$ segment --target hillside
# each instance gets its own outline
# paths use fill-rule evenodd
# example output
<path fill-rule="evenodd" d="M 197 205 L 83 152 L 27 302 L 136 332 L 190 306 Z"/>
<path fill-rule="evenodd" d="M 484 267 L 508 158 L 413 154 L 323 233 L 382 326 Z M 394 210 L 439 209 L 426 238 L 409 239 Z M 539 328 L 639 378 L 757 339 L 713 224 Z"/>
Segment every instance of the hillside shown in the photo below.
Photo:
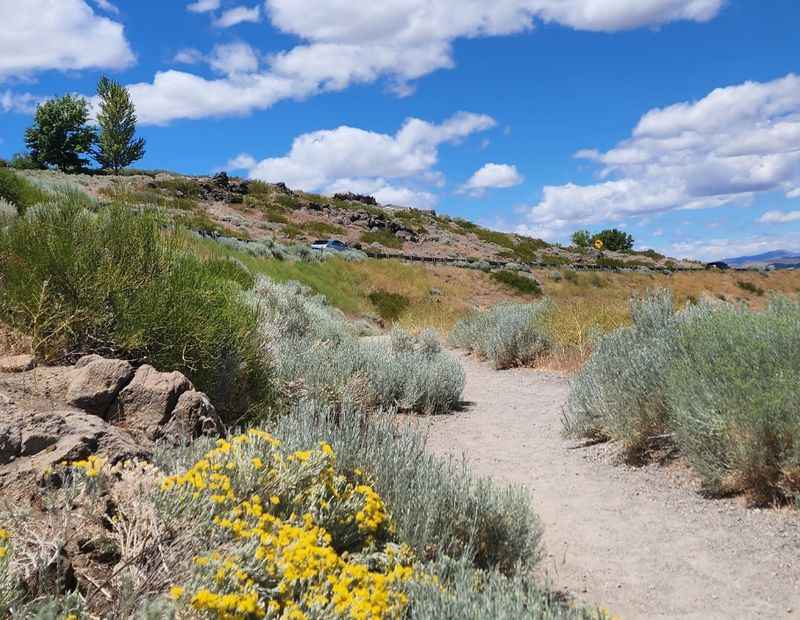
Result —
<path fill-rule="evenodd" d="M 724 259 L 724 262 L 734 267 L 741 268 L 764 268 L 770 266 L 778 269 L 795 268 L 800 266 L 800 254 L 796 251 L 780 250 L 776 250 L 756 255 L 746 256 Z"/>
<path fill-rule="evenodd" d="M 514 263 L 536 267 L 558 267 L 568 265 L 578 268 L 693 269 L 702 267 L 698 263 L 668 258 L 651 251 L 626 253 L 559 247 L 534 238 L 486 229 L 467 220 L 440 215 L 433 211 L 377 204 L 370 196 L 344 194 L 328 197 L 292 190 L 285 185 L 242 180 L 221 175 L 214 177 L 192 177 L 159 172 L 124 175 L 71 175 L 67 178 L 54 172 L 27 171 L 26 176 L 48 182 L 77 184 L 86 192 L 104 202 L 119 201 L 135 205 L 164 207 L 188 227 L 214 234 L 230 236 L 245 240 L 273 239 L 280 242 L 308 242 L 321 238 L 337 238 L 369 253 L 412 257 L 453 262 L 479 262 Z"/>

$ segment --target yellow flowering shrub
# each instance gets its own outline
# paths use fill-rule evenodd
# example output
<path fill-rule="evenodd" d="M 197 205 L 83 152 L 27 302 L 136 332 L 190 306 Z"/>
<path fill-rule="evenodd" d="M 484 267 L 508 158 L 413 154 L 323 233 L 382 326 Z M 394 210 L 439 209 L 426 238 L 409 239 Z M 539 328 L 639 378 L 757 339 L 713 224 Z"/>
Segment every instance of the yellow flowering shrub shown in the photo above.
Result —
<path fill-rule="evenodd" d="M 221 441 L 185 472 L 165 478 L 160 489 L 166 501 L 174 501 L 188 508 L 185 514 L 206 514 L 210 522 L 214 551 L 194 558 L 195 568 L 191 582 L 174 585 L 169 595 L 181 606 L 187 606 L 211 618 L 349 618 L 360 620 L 402 617 L 408 602 L 404 584 L 414 577 L 413 556 L 409 548 L 392 542 L 394 528 L 384 503 L 361 472 L 338 469 L 333 449 L 326 442 L 313 450 L 289 452 L 282 449 L 280 442 L 264 431 L 253 429 L 241 435 Z"/>
<path fill-rule="evenodd" d="M 88 478 L 96 478 L 101 472 L 105 463 L 103 459 L 95 455 L 91 455 L 84 460 L 75 461 L 71 463 L 72 467 L 82 471 Z"/>
<path fill-rule="evenodd" d="M 12 575 L 10 570 L 11 554 L 11 534 L 9 530 L 4 528 L 0 528 L 0 617 L 6 617 L 9 611 L 11 605 L 17 597 L 18 593 L 18 586 L 17 579 Z"/>
<path fill-rule="evenodd" d="M 0 559 L 6 558 L 8 554 L 8 546 L 10 537 L 10 533 L 5 529 L 0 528 Z"/>

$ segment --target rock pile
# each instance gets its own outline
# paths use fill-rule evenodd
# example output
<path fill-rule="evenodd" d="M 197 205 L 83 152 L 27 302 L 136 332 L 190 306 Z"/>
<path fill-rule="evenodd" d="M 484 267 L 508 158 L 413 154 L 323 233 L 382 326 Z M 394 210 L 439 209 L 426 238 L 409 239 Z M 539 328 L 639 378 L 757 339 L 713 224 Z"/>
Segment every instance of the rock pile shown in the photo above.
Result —
<path fill-rule="evenodd" d="M 148 364 L 135 369 L 126 361 L 90 355 L 82 358 L 73 367 L 32 369 L 32 363 L 13 365 L 3 358 L 4 374 L 0 374 L 0 490 L 22 479 L 38 478 L 61 463 L 83 459 L 94 454 L 100 454 L 111 464 L 135 457 L 146 458 L 156 441 L 166 441 L 176 446 L 201 436 L 221 433 L 222 425 L 214 407 L 206 395 L 196 390 L 188 378 L 179 372 L 160 372 Z"/>

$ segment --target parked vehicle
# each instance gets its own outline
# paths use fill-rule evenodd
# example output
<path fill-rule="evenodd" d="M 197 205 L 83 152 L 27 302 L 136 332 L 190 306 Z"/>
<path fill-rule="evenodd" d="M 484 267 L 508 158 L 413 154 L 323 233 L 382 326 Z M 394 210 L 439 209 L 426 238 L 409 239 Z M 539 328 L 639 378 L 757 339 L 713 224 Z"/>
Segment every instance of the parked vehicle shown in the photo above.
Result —
<path fill-rule="evenodd" d="M 726 263 L 722 261 L 716 261 L 705 264 L 705 269 L 709 270 L 715 269 L 724 271 L 730 269 L 730 266 Z"/>
<path fill-rule="evenodd" d="M 323 251 L 331 251 L 342 252 L 350 249 L 348 245 L 338 240 L 332 239 L 328 240 L 317 240 L 310 245 L 312 249 Z"/>

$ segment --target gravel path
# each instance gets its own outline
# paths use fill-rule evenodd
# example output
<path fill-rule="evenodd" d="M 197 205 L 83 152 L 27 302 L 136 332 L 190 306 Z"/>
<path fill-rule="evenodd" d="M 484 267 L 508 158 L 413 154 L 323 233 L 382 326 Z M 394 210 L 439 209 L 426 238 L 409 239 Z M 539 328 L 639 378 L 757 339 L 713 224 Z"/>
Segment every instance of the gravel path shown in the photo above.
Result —
<path fill-rule="evenodd" d="M 561 418 L 569 383 L 560 375 L 521 369 L 497 372 L 488 365 L 460 355 L 467 377 L 464 412 L 430 419 L 430 449 L 439 454 L 465 455 L 477 474 L 526 487 L 545 526 L 546 556 L 541 567 L 554 588 L 567 591 L 580 599 L 606 608 L 625 620 L 637 618 L 800 618 L 800 516 L 797 511 L 746 509 L 740 499 L 712 500 L 701 498 L 690 471 L 682 464 L 633 468 L 618 464 L 613 445 L 576 448 L 574 443 L 561 437 Z"/>

